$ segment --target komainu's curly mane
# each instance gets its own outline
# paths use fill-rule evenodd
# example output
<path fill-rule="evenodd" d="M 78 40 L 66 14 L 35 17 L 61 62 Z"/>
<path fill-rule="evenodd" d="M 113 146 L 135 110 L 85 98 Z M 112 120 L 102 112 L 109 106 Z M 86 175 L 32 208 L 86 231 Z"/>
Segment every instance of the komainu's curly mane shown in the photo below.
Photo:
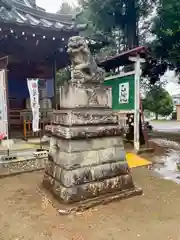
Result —
<path fill-rule="evenodd" d="M 72 68 L 72 81 L 85 82 L 102 82 L 104 79 L 104 71 L 100 68 L 97 65 L 91 54 L 90 49 L 89 51 L 88 45 L 86 41 L 83 37 L 78 36 L 74 36 L 69 39 L 68 48 L 68 52 L 71 60 Z"/>

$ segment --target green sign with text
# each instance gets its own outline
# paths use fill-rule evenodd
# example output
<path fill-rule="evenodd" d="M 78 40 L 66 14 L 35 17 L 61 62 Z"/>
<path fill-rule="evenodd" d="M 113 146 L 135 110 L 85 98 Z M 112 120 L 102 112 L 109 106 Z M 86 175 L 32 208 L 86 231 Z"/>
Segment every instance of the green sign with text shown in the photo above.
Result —
<path fill-rule="evenodd" d="M 122 77 L 118 75 L 112 76 L 105 79 L 104 84 L 112 88 L 112 109 L 115 110 L 122 110 L 126 111 L 130 110 L 134 110 L 135 104 L 135 100 L 134 102 L 135 96 L 135 76 L 134 74 L 132 75 L 124 76 Z"/>

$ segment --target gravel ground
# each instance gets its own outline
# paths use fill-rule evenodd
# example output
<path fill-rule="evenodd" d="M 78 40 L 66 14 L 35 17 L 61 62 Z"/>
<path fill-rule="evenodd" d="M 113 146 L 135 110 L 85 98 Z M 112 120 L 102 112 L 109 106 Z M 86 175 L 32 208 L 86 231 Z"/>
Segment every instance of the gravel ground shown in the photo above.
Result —
<path fill-rule="evenodd" d="M 43 173 L 32 173 L 6 178 L 0 180 L 0 190 L 1 194 L 0 201 L 0 240 L 66 240 L 122 240 L 126 239 L 131 240 L 138 239 L 155 240 L 160 238 L 164 240 L 176 240 L 180 239 L 180 211 L 178 210 L 180 195 L 180 186 L 170 181 L 157 178 L 152 176 L 152 172 L 143 168 L 133 170 L 133 176 L 138 185 L 144 189 L 144 196 L 138 196 L 133 198 L 112 203 L 105 206 L 100 206 L 92 210 L 87 211 L 82 214 L 66 216 L 59 215 L 56 209 L 43 197 L 39 191 L 38 184 L 42 181 Z"/>

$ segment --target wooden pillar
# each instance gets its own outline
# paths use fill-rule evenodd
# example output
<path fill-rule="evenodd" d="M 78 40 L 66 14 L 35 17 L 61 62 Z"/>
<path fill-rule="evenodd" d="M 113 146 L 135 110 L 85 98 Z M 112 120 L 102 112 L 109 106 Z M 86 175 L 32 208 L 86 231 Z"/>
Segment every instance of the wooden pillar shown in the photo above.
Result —
<path fill-rule="evenodd" d="M 133 62 L 134 62 L 135 76 L 135 93 L 134 110 L 134 149 L 138 152 L 140 148 L 140 86 L 141 68 L 141 63 L 146 61 L 144 59 L 140 58 L 139 54 L 135 57 L 130 57 L 129 60 Z"/>
<path fill-rule="evenodd" d="M 55 55 L 53 59 L 52 70 L 53 82 L 53 86 L 54 94 L 52 103 L 53 109 L 56 109 L 57 101 L 57 85 L 56 70 L 57 72 L 56 60 Z"/>

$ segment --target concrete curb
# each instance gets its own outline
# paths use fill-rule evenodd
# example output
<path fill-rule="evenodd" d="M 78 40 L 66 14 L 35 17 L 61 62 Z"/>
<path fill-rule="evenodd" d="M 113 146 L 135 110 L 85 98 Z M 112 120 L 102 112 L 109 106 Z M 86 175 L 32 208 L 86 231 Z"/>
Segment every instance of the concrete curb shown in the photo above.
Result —
<path fill-rule="evenodd" d="M 36 148 L 35 146 L 31 148 L 27 148 L 15 149 L 10 150 L 10 154 L 13 153 L 21 152 L 36 151 L 36 150 L 38 146 Z M 3 155 L 7 153 L 7 150 L 0 150 L 0 155 Z"/>
<path fill-rule="evenodd" d="M 20 174 L 37 171 L 43 170 L 45 168 L 45 164 L 47 160 L 47 157 L 41 157 L 27 156 L 25 157 L 20 157 L 15 160 L 9 161 L 0 161 L 0 179 L 6 177 L 10 176 L 14 176 Z"/>

